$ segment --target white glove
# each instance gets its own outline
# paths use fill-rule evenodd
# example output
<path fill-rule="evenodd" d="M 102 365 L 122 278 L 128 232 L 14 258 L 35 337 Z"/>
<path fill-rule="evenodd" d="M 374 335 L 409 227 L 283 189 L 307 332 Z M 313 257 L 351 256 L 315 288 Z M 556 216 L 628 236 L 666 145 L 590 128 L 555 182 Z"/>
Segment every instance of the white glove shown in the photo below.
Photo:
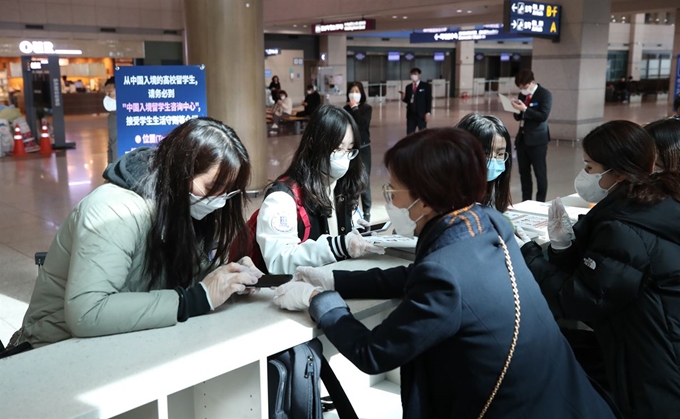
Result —
<path fill-rule="evenodd" d="M 345 244 L 350 257 L 353 258 L 358 258 L 372 253 L 377 254 L 384 254 L 386 250 L 382 247 L 376 246 L 367 241 L 355 230 L 345 236 Z"/>
<path fill-rule="evenodd" d="M 252 261 L 250 257 L 246 256 L 242 258 L 236 263 L 248 267 L 253 274 L 259 279 L 259 278 L 265 274 L 257 268 Z M 254 287 L 247 287 L 245 291 L 236 293 L 239 295 L 243 295 L 254 294 L 259 292 L 260 288 Z"/>
<path fill-rule="evenodd" d="M 258 275 L 254 270 L 246 266 L 236 263 L 231 263 L 219 267 L 205 277 L 202 283 L 205 287 L 210 304 L 213 309 L 221 306 L 233 293 L 241 293 L 245 291 L 247 286 L 256 284 L 261 274 Z"/>
<path fill-rule="evenodd" d="M 292 311 L 299 311 L 309 308 L 311 295 L 316 291 L 324 291 L 305 282 L 295 281 L 291 281 L 276 288 L 273 300 L 274 303 L 281 308 Z"/>
<path fill-rule="evenodd" d="M 570 247 L 575 236 L 569 217 L 562 203 L 560 198 L 556 198 L 551 204 L 548 215 L 548 233 L 551 243 L 551 247 L 555 250 L 564 250 Z"/>
<path fill-rule="evenodd" d="M 517 226 L 515 230 L 515 233 L 514 238 L 520 248 L 531 240 L 530 238 L 523 229 L 519 226 Z"/>
<path fill-rule="evenodd" d="M 294 281 L 301 281 L 323 289 L 324 290 L 334 290 L 334 276 L 332 272 L 326 271 L 319 268 L 307 267 L 298 267 L 294 276 Z"/>
<path fill-rule="evenodd" d="M 357 222 L 360 228 L 364 229 L 366 231 L 370 231 L 371 226 L 370 222 L 369 222 L 364 219 L 359 219 Z"/>

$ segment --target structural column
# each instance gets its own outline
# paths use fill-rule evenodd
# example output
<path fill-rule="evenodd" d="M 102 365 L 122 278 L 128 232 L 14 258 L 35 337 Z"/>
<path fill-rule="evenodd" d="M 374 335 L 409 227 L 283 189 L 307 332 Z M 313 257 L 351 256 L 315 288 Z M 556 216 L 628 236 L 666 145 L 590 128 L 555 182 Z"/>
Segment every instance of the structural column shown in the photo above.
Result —
<path fill-rule="evenodd" d="M 561 39 L 559 43 L 554 43 L 550 40 L 534 39 L 533 46 L 532 68 L 538 83 L 550 90 L 553 96 L 552 110 L 549 118 L 550 134 L 553 139 L 573 140 L 582 139 L 592 129 L 603 122 L 605 97 L 605 91 L 611 0 L 575 0 L 564 3 L 562 10 L 561 31 Z"/>
<path fill-rule="evenodd" d="M 474 87 L 474 74 L 475 52 L 475 45 L 474 41 L 463 41 L 456 44 L 456 56 L 455 91 L 455 95 L 459 97 L 466 92 L 468 96 L 472 96 Z"/>
<path fill-rule="evenodd" d="M 326 67 L 332 67 L 333 81 L 339 94 L 330 93 L 327 97 L 326 103 L 338 105 L 344 105 L 346 101 L 346 97 L 347 83 L 354 80 L 347 80 L 347 39 L 345 34 L 340 35 L 325 35 L 320 37 L 319 44 L 320 54 L 325 57 L 325 61 L 321 61 L 320 65 Z M 318 80 L 319 87 L 324 84 L 326 80 Z"/>
<path fill-rule="evenodd" d="M 265 98 L 265 87 L 262 82 L 264 67 L 263 0 L 184 0 L 185 26 L 185 62 L 190 65 L 204 64 L 206 68 L 208 111 L 209 116 L 222 121 L 234 129 L 248 150 L 252 166 L 251 189 L 259 189 L 266 185 L 267 151 L 267 142 L 264 110 Z"/>
<path fill-rule="evenodd" d="M 629 44 L 628 71 L 628 76 L 632 76 L 633 80 L 640 80 L 640 67 L 642 60 L 645 23 L 645 14 L 636 14 L 631 21 L 631 26 Z"/>
<path fill-rule="evenodd" d="M 675 29 L 673 47 L 673 54 L 671 58 L 671 73 L 669 91 L 669 102 L 672 106 L 674 99 L 680 92 L 680 80 L 676 86 L 676 81 L 680 76 L 680 68 L 677 66 L 678 62 L 678 56 L 680 56 L 680 7 L 675 12 Z"/>

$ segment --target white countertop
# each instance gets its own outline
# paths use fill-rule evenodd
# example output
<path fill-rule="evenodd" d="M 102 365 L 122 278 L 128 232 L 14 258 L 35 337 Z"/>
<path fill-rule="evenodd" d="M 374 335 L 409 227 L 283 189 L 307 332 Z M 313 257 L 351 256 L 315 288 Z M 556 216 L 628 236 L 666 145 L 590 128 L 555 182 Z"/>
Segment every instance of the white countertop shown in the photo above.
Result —
<path fill-rule="evenodd" d="M 13 419 L 60 418 L 66 419 L 111 417 L 256 361 L 265 357 L 309 340 L 321 334 L 306 312 L 289 312 L 281 310 L 272 303 L 273 291 L 265 288 L 257 294 L 244 297 L 235 297 L 213 313 L 190 319 L 173 327 L 96 338 L 72 339 L 54 344 L 9 358 L 0 360 L 0 416 Z M 363 270 L 377 267 L 382 269 L 409 264 L 405 260 L 383 255 L 328 265 L 325 269 Z M 361 320 L 396 306 L 399 300 L 353 300 L 347 301 L 354 316 Z"/>

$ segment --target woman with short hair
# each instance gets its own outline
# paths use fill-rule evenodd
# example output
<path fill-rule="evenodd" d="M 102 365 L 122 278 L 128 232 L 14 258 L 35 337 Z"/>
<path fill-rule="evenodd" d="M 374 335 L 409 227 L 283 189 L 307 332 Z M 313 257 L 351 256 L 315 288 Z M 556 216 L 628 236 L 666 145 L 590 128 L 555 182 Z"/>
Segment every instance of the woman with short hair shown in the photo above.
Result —
<path fill-rule="evenodd" d="M 401 395 L 404 418 L 480 418 L 531 418 L 610 419 L 614 417 L 608 405 L 592 387 L 551 315 L 547 304 L 527 267 L 515 242 L 510 224 L 495 210 L 479 204 L 487 187 L 487 159 L 478 140 L 466 131 L 454 128 L 427 129 L 403 139 L 384 155 L 390 181 L 384 188 L 388 214 L 397 231 L 415 234 L 418 238 L 414 263 L 408 267 L 360 272 L 326 272 L 312 268 L 297 269 L 297 280 L 277 288 L 274 302 L 286 310 L 306 309 L 334 346 L 358 368 L 368 374 L 380 374 L 401 366 Z M 400 299 L 400 303 L 381 324 L 370 330 L 352 316 L 343 298 Z"/>

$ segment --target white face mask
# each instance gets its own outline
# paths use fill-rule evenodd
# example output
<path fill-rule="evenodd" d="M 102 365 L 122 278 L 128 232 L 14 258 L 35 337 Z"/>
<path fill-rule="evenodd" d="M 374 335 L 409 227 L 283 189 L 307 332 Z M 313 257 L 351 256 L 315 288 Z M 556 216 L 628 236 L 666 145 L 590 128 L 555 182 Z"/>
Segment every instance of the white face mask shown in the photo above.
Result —
<path fill-rule="evenodd" d="M 350 163 L 352 161 L 346 158 L 341 158 L 336 160 L 332 159 L 330 161 L 329 177 L 336 180 L 342 178 L 346 174 L 349 169 Z"/>
<path fill-rule="evenodd" d="M 313 90 L 309 90 L 308 89 L 307 94 L 312 94 L 313 92 Z"/>
<path fill-rule="evenodd" d="M 105 96 L 103 100 L 103 105 L 106 111 L 111 112 L 117 111 L 116 110 L 116 99 L 114 99 L 108 96 Z"/>
<path fill-rule="evenodd" d="M 404 237 L 413 238 L 414 236 L 418 221 L 425 215 L 421 215 L 417 220 L 413 221 L 410 217 L 409 210 L 420 200 L 418 199 L 406 208 L 399 208 L 388 202 L 385 207 L 389 218 L 396 233 Z"/>
<path fill-rule="evenodd" d="M 281 95 L 280 98 L 281 100 L 285 100 L 286 96 L 287 95 Z"/>
<path fill-rule="evenodd" d="M 199 197 L 190 192 L 190 213 L 193 218 L 197 220 L 201 220 L 211 213 L 224 207 L 229 199 L 241 192 L 237 190 L 217 196 L 208 196 Z M 195 186 L 205 194 L 198 185 Z"/>
<path fill-rule="evenodd" d="M 420 77 L 420 76 L 416 74 L 413 74 L 410 76 L 412 81 L 414 82 L 418 82 Z"/>
<path fill-rule="evenodd" d="M 609 172 L 611 169 L 602 173 L 590 174 L 585 171 L 583 168 L 574 181 L 574 187 L 578 195 L 587 202 L 593 203 L 597 203 L 604 199 L 608 194 L 608 193 L 616 184 L 612 185 L 609 189 L 604 189 L 600 187 L 599 182 L 603 175 Z"/>
<path fill-rule="evenodd" d="M 359 103 L 361 99 L 361 94 L 359 93 L 349 93 L 349 98 L 350 100 L 354 100 L 355 102 Z"/>
<path fill-rule="evenodd" d="M 530 90 L 528 89 L 521 89 L 520 91 L 524 96 L 528 96 L 530 94 Z"/>

